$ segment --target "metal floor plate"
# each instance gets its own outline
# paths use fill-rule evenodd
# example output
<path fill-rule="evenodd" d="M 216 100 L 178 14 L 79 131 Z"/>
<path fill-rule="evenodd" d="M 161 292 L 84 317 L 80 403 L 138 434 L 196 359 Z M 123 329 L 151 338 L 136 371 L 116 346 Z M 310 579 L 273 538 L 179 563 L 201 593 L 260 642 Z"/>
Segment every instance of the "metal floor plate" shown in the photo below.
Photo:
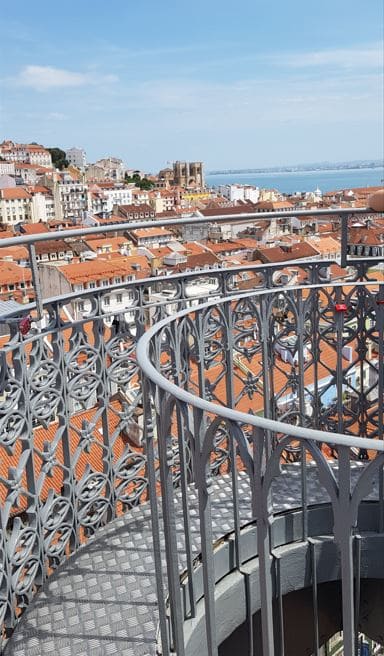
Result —
<path fill-rule="evenodd" d="M 100 530 L 95 537 L 68 559 L 49 579 L 24 614 L 4 652 L 5 656 L 154 656 L 156 652 L 156 634 L 158 618 L 156 588 L 149 504 L 142 504 Z M 211 500 L 212 504 L 213 533 L 215 540 L 233 529 L 232 495 L 229 475 L 213 479 Z M 276 510 L 284 510 L 299 506 L 301 493 L 299 464 L 284 467 L 281 476 L 273 482 L 273 496 L 276 501 Z M 189 494 L 193 550 L 197 555 L 200 551 L 198 514 L 196 493 L 192 485 Z M 328 501 L 327 495 L 319 483 L 315 468 L 308 467 L 308 495 L 311 504 Z M 239 473 L 240 514 L 243 522 L 250 521 L 250 491 L 246 475 Z M 179 548 L 184 546 L 181 502 L 176 504 Z M 354 478 L 359 475 L 364 464 L 356 463 L 353 467 Z M 185 561 L 181 553 L 180 568 L 184 569 Z M 370 496 L 375 499 L 377 486 L 374 487 Z"/>

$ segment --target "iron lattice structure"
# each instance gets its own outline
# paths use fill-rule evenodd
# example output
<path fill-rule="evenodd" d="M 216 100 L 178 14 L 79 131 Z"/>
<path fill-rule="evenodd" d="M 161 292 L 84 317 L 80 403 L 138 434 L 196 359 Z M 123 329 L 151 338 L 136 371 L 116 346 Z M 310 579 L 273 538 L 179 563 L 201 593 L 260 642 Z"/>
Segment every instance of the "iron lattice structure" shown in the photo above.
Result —
<path fill-rule="evenodd" d="M 36 305 L 23 308 L 25 316 L 38 310 L 30 332 L 20 330 L 21 314 L 2 318 L 10 330 L 2 345 L 0 413 L 1 571 L 0 604 L 4 641 L 12 633 L 22 613 L 55 570 L 118 517 L 128 518 L 136 507 L 151 508 L 145 522 L 153 543 L 157 598 L 154 616 L 159 623 L 158 639 L 150 653 L 217 654 L 220 645 L 228 636 L 219 585 L 238 574 L 245 581 L 243 606 L 248 626 L 248 654 L 258 647 L 265 656 L 284 652 L 284 553 L 278 549 L 296 543 L 311 563 L 302 587 L 311 585 L 314 611 L 313 652 L 319 653 L 321 641 L 317 616 L 318 563 L 327 548 L 338 563 L 332 577 L 341 581 L 345 654 L 354 654 L 359 626 L 359 582 L 374 575 L 364 568 L 361 556 L 384 531 L 383 454 L 383 336 L 384 290 L 370 261 L 354 260 L 347 281 L 335 284 L 329 277 L 330 260 L 294 263 L 299 284 L 280 285 L 286 264 L 209 270 L 141 280 L 113 286 L 131 291 L 131 303 L 116 323 L 103 303 L 110 287 L 91 289 L 52 299 L 37 299 Z M 86 302 L 87 311 L 76 321 L 70 318 L 74 302 Z M 17 634 L 23 635 L 24 617 L 5 653 L 17 654 Z M 261 611 L 261 643 L 253 628 L 252 614 Z M 244 273 L 252 273 L 253 288 L 239 294 Z M 32 238 L 23 238 L 30 246 L 32 269 L 36 271 Z M 162 302 L 152 300 L 151 292 L 168 292 Z M 203 280 L 205 295 L 193 291 Z"/>

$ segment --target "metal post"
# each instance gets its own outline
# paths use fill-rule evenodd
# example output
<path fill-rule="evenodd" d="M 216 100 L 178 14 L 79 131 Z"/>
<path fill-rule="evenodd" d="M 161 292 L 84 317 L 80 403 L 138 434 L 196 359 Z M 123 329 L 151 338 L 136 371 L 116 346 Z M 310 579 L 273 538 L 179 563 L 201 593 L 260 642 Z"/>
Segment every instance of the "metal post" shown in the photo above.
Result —
<path fill-rule="evenodd" d="M 30 264 L 32 275 L 33 284 L 35 293 L 35 300 L 36 304 L 37 316 L 38 320 L 41 320 L 43 316 L 43 305 L 41 288 L 39 275 L 37 262 L 36 257 L 35 245 L 31 241 L 28 245 Z"/>

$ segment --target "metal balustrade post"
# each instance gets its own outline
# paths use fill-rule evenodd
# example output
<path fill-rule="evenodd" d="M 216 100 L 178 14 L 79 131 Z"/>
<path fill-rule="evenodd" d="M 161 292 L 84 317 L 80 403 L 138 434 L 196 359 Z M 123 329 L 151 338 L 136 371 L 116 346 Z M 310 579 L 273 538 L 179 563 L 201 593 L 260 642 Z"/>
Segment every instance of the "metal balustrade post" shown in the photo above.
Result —
<path fill-rule="evenodd" d="M 159 501 L 157 491 L 157 484 L 155 466 L 155 459 L 154 436 L 152 413 L 152 401 L 149 382 L 143 375 L 143 397 L 144 419 L 144 437 L 147 459 L 147 474 L 148 480 L 149 498 L 151 510 L 151 520 L 156 586 L 162 651 L 163 656 L 170 656 L 170 650 L 168 624 L 166 606 L 166 599 L 163 578 L 163 574 L 162 551 L 160 533 L 159 508 Z"/>
<path fill-rule="evenodd" d="M 354 561 L 355 581 L 355 627 L 354 625 L 355 633 L 355 656 L 358 656 L 359 623 L 360 610 L 361 594 L 361 536 L 356 534 L 354 537 L 353 547 L 354 547 Z"/>
<path fill-rule="evenodd" d="M 281 561 L 281 556 L 272 552 L 274 557 L 275 569 L 275 576 L 277 592 L 277 605 L 278 627 L 278 650 L 279 656 L 285 656 L 285 642 L 284 619 L 284 608 L 283 601 L 282 584 Z M 319 656 L 316 653 L 315 656 Z"/>
<path fill-rule="evenodd" d="M 181 402 L 176 402 L 176 418 L 180 473 L 180 483 L 182 499 L 184 533 L 186 560 L 187 560 L 188 590 L 190 608 L 189 612 L 191 617 L 195 617 L 196 611 L 192 542 L 190 513 L 188 499 L 188 484 L 190 483 L 188 474 L 187 451 L 187 435 L 191 430 L 190 426 L 185 427 L 185 422 L 189 420 L 188 408 L 186 404 L 182 404 L 184 411 L 183 413 L 181 409 Z M 178 323 L 175 326 L 175 331 L 174 338 L 176 346 L 173 354 L 174 370 L 174 381 L 177 385 L 182 386 L 187 384 L 186 377 L 186 373 L 184 370 L 185 378 L 183 382 L 182 370 L 181 353 L 189 360 L 189 353 L 186 345 L 187 335 L 184 334 L 184 326 L 180 327 Z"/>
<path fill-rule="evenodd" d="M 297 293 L 297 344 L 298 366 L 298 388 L 300 425 L 305 425 L 304 419 L 306 415 L 305 408 L 305 394 L 304 390 L 305 384 L 305 369 L 304 350 L 305 346 L 304 339 L 304 307 L 302 295 L 302 290 L 298 288 Z M 302 511 L 302 540 L 305 541 L 308 536 L 308 510 L 307 477 L 307 464 L 305 443 L 301 442 L 301 460 L 300 464 L 301 470 L 301 489 Z"/>
<path fill-rule="evenodd" d="M 257 540 L 259 564 L 260 597 L 261 601 L 261 618 L 262 634 L 263 656 L 275 656 L 274 628 L 273 617 L 272 565 L 273 559 L 271 554 L 270 531 L 268 502 L 268 498 L 270 491 L 264 489 L 263 446 L 267 438 L 264 434 L 264 431 L 260 431 L 260 435 L 263 439 L 255 440 L 254 444 L 257 450 L 256 457 L 254 458 L 255 472 L 255 502 L 257 533 Z"/>
<path fill-rule="evenodd" d="M 311 574 L 312 572 L 312 594 L 313 616 L 313 632 L 314 638 L 313 643 L 314 649 L 313 656 L 320 656 L 319 627 L 318 605 L 317 572 L 316 545 L 316 543 L 313 539 L 309 538 L 308 541 L 310 548 Z"/>
<path fill-rule="evenodd" d="M 206 427 L 206 423 L 204 413 L 195 408 L 194 411 L 194 424 L 195 436 L 198 452 L 195 456 L 199 509 L 199 519 L 201 538 L 201 554 L 203 569 L 203 578 L 206 634 L 207 644 L 207 656 L 218 656 L 218 648 L 216 632 L 215 589 L 215 574 L 213 552 L 212 521 L 211 513 L 210 492 L 211 481 L 210 477 L 209 462 L 203 462 L 201 458 L 201 451 L 204 439 Z"/>
<path fill-rule="evenodd" d="M 184 644 L 183 621 L 179 565 L 176 524 L 173 479 L 172 470 L 174 459 L 172 448 L 171 436 L 168 431 L 170 426 L 170 417 L 163 414 L 166 408 L 165 399 L 165 394 L 159 389 L 159 397 L 157 401 L 160 414 L 157 418 L 159 464 L 161 487 L 161 497 L 163 513 L 163 522 L 165 538 L 165 545 L 168 579 L 170 608 L 171 612 L 172 640 L 171 649 L 175 650 L 178 656 L 185 656 Z"/>
<path fill-rule="evenodd" d="M 339 494 L 338 507 L 335 513 L 335 524 L 334 528 L 335 538 L 339 546 L 341 561 L 342 612 L 344 653 L 349 655 L 354 656 L 355 652 L 355 614 L 354 601 L 355 597 L 354 590 L 354 567 L 353 546 L 354 538 L 352 534 L 351 517 L 351 500 L 350 487 L 351 483 L 350 474 L 350 449 L 346 446 L 339 446 L 338 451 L 339 473 Z"/>
<path fill-rule="evenodd" d="M 273 359 L 272 344 L 273 336 L 271 333 L 271 324 L 268 308 L 270 298 L 269 294 L 260 297 L 260 311 L 261 333 L 260 337 L 261 341 L 262 361 L 263 398 L 264 414 L 265 418 L 272 418 L 272 406 L 273 384 L 272 365 Z M 271 432 L 267 431 L 266 434 L 267 439 L 266 444 L 267 458 L 273 447 L 273 440 Z"/>
<path fill-rule="evenodd" d="M 233 501 L 234 528 L 235 536 L 235 554 L 236 566 L 239 570 L 241 566 L 241 551 L 240 528 L 239 503 L 238 476 L 236 459 L 237 455 L 236 441 L 229 425 L 228 432 L 231 473 L 231 477 Z M 233 352 L 235 347 L 233 337 L 233 320 L 231 306 L 230 302 L 224 305 L 224 314 L 226 322 L 226 334 L 224 342 L 226 370 L 226 375 L 225 379 L 226 385 L 226 397 L 227 406 L 231 408 L 235 407 L 235 401 L 233 373 L 234 364 L 233 359 Z"/>
<path fill-rule="evenodd" d="M 34 289 L 35 293 L 35 300 L 36 304 L 37 316 L 38 320 L 41 320 L 43 316 L 43 304 L 42 293 L 38 268 L 35 245 L 32 241 L 28 244 L 29 258 L 30 264 Z"/>
<path fill-rule="evenodd" d="M 313 382 L 312 404 L 313 419 L 312 424 L 316 429 L 320 428 L 321 402 L 319 383 L 319 368 L 321 356 L 320 341 L 321 343 L 320 332 L 320 322 L 319 301 L 319 292 L 314 289 L 310 291 L 310 297 L 311 301 L 310 306 L 310 319 L 312 328 L 311 333 L 311 353 L 312 361 L 311 365 L 313 373 Z"/>
<path fill-rule="evenodd" d="M 347 265 L 348 247 L 348 226 L 349 214 L 345 215 L 340 215 L 341 229 L 341 255 L 340 264 L 344 269 Z"/>
<path fill-rule="evenodd" d="M 335 374 L 336 378 L 335 383 L 337 399 L 336 397 L 337 429 L 339 433 L 343 432 L 344 425 L 343 402 L 343 388 L 344 380 L 343 359 L 343 355 L 342 351 L 344 343 L 344 311 L 336 311 L 335 307 L 335 330 L 336 366 Z M 335 304 L 342 304 L 341 297 L 342 291 L 340 288 L 336 288 L 336 295 Z"/>

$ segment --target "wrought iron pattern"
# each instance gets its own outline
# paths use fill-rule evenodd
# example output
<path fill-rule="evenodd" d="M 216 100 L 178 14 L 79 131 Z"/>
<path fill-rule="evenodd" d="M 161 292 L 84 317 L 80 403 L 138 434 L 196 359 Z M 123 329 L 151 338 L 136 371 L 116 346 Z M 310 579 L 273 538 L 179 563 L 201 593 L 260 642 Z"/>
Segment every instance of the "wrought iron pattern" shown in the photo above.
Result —
<path fill-rule="evenodd" d="M 192 454 L 192 479 L 198 491 L 201 539 L 198 553 L 192 551 L 186 572 L 189 588 L 183 616 L 178 562 L 185 561 L 184 551 L 176 548 L 174 494 L 170 483 L 171 462 L 164 457 L 161 480 L 165 519 L 171 629 L 176 652 L 184 655 L 186 647 L 182 623 L 195 616 L 198 598 L 194 584 L 196 577 L 195 557 L 202 555 L 207 654 L 218 654 L 215 614 L 215 549 L 212 543 L 212 514 L 210 503 L 211 476 L 224 470 L 230 472 L 232 485 L 231 505 L 236 567 L 240 570 L 247 556 L 242 554 L 242 525 L 256 520 L 260 578 L 263 655 L 282 653 L 273 618 L 272 592 L 275 566 L 270 534 L 278 501 L 272 494 L 272 481 L 284 475 L 286 463 L 298 460 L 301 491 L 302 522 L 301 541 L 308 541 L 308 469 L 315 469 L 326 498 L 331 498 L 334 520 L 334 536 L 340 550 L 345 653 L 354 653 L 357 627 L 354 582 L 357 566 L 353 554 L 354 533 L 358 530 L 358 511 L 361 500 L 368 494 L 375 477 L 379 474 L 380 492 L 377 532 L 383 531 L 383 475 L 384 453 L 382 438 L 383 411 L 382 407 L 383 363 L 382 352 L 383 306 L 380 302 L 384 292 L 380 283 L 354 281 L 346 285 L 329 283 L 259 291 L 228 298 L 179 313 L 150 330 L 139 343 L 139 361 L 150 382 L 157 419 L 158 440 L 166 445 L 172 432 L 188 438 Z M 239 518 L 239 472 L 247 472 L 252 503 L 249 516 Z M 351 462 L 356 459 L 368 461 L 356 483 L 351 477 Z M 187 494 L 184 501 L 184 532 L 188 539 L 190 509 Z"/>
<path fill-rule="evenodd" d="M 122 318 L 114 325 L 103 304 L 108 288 L 80 293 L 44 302 L 43 320 L 32 321 L 31 329 L 24 335 L 19 327 L 22 316 L 10 317 L 8 321 L 9 336 L 2 338 L 0 395 L 0 427 L 1 559 L 0 612 L 5 638 L 13 628 L 22 609 L 26 607 L 46 577 L 70 554 L 102 525 L 148 497 L 147 453 L 140 443 L 143 426 L 139 424 L 143 405 L 140 374 L 136 359 L 136 344 L 145 327 L 169 315 L 170 309 L 186 307 L 203 299 L 193 295 L 194 282 L 201 279 L 201 274 L 195 273 L 127 284 L 134 296 L 128 312 L 134 317 L 128 322 Z M 186 467 L 185 486 L 191 479 L 189 443 L 175 434 L 171 441 L 173 464 L 173 483 L 178 485 Z M 235 281 L 240 271 L 222 271 L 204 272 L 204 280 L 212 279 L 209 288 L 214 296 L 237 291 Z M 216 439 L 214 473 L 227 466 L 228 439 L 224 430 Z M 172 291 L 171 302 L 151 302 L 150 289 Z M 74 303 L 83 301 L 88 309 L 79 321 L 70 320 Z M 268 272 L 254 280 L 260 285 L 272 275 Z M 311 276 L 316 276 L 320 265 L 309 264 Z M 156 481 L 159 468 L 156 445 L 154 456 Z M 28 306 L 24 313 L 27 317 L 31 310 Z"/>
<path fill-rule="evenodd" d="M 241 563 L 240 533 L 244 518 L 239 516 L 237 479 L 240 471 L 249 472 L 253 499 L 251 519 L 262 512 L 266 527 L 270 519 L 266 483 L 258 495 L 255 468 L 278 467 L 281 460 L 301 459 L 303 473 L 306 466 L 305 451 L 312 452 L 329 474 L 322 450 L 316 451 L 312 443 L 284 437 L 285 433 L 256 430 L 251 417 L 260 414 L 292 424 L 374 437 L 382 436 L 382 306 L 378 309 L 375 290 L 354 281 L 376 278 L 364 262 L 355 263 L 349 290 L 310 287 L 326 279 L 327 262 L 314 261 L 295 265 L 304 284 L 303 288 L 237 298 L 245 271 L 259 290 L 277 288 L 284 265 L 212 270 L 144 280 L 113 286 L 130 290 L 132 302 L 116 323 L 106 310 L 104 298 L 111 288 L 99 288 L 39 302 L 37 308 L 25 307 L 25 317 L 32 312 L 31 330 L 20 330 L 21 315 L 1 319 L 10 333 L 2 339 L 0 367 L 0 576 L 0 612 L 3 640 L 13 630 L 21 613 L 50 573 L 104 524 L 150 497 L 155 552 L 161 526 L 166 536 L 169 590 L 164 591 L 159 561 L 157 578 L 159 611 L 164 654 L 171 643 L 166 622 L 166 593 L 171 601 L 172 636 L 182 655 L 182 607 L 179 603 L 180 587 L 176 540 L 172 526 L 172 502 L 175 485 L 181 489 L 185 538 L 182 548 L 190 575 L 201 552 L 204 564 L 209 648 L 215 653 L 213 593 L 210 583 L 213 565 L 208 496 L 212 476 L 230 473 L 237 563 Z M 142 380 L 136 356 L 136 344 L 147 328 L 188 307 L 190 313 L 176 318 L 160 329 L 151 343 L 151 357 L 163 375 L 183 389 L 222 406 L 249 412 L 250 421 L 225 420 L 217 411 L 205 412 Z M 198 487 L 202 531 L 197 547 L 192 548 L 187 487 L 192 484 Z M 199 305 L 208 298 L 234 298 L 201 310 Z M 189 578 L 189 603 L 192 614 L 196 606 L 193 577 Z M 79 319 L 72 320 L 74 304 L 82 301 L 87 309 Z M 336 358 L 336 368 L 320 360 L 326 347 Z M 344 300 L 349 305 L 346 315 L 335 315 L 334 304 Z M 164 520 L 157 516 L 157 496 L 161 493 Z M 324 386 L 318 387 L 320 365 L 326 373 Z M 346 361 L 339 349 L 351 347 L 351 359 Z M 335 398 L 329 406 L 324 399 L 336 387 Z M 293 359 L 283 364 L 280 353 L 284 349 Z M 167 291 L 163 301 L 153 300 L 152 294 Z M 359 382 L 349 374 L 360 370 Z M 205 285 L 203 297 L 196 283 Z M 359 457 L 373 456 L 360 450 Z"/>

